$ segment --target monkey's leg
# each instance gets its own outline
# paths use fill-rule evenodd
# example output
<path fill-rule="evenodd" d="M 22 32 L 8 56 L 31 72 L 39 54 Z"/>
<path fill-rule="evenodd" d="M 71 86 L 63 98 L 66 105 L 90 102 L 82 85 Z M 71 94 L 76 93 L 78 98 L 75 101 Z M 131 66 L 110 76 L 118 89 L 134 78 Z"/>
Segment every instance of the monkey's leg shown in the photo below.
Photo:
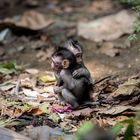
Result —
<path fill-rule="evenodd" d="M 62 95 L 65 101 L 69 103 L 72 107 L 74 109 L 76 109 L 79 105 L 79 104 L 76 97 L 67 89 L 63 89 L 62 91 Z"/>
<path fill-rule="evenodd" d="M 66 105 L 66 102 L 62 95 L 62 89 L 64 89 L 64 85 L 60 87 L 56 86 L 54 89 L 54 91 L 57 95 L 58 97 L 58 101 L 59 100 L 61 105 Z"/>
<path fill-rule="evenodd" d="M 59 93 L 58 96 L 58 100 L 59 100 L 61 105 L 63 105 L 63 106 L 67 104 L 67 103 L 62 95 L 62 93 Z"/>
<path fill-rule="evenodd" d="M 66 70 L 62 70 L 60 74 L 62 79 L 66 85 L 66 90 L 67 88 L 70 92 L 71 90 L 72 95 L 74 95 L 77 99 L 78 103 L 87 99 L 83 98 L 85 97 L 88 98 L 83 94 L 86 92 L 88 92 L 88 88 L 87 90 L 88 86 L 87 83 L 85 81 L 86 79 L 85 78 L 81 78 L 77 79 L 73 78 L 72 73 L 71 75 L 70 71 Z M 90 93 L 87 93 L 87 97 L 88 95 Z"/>

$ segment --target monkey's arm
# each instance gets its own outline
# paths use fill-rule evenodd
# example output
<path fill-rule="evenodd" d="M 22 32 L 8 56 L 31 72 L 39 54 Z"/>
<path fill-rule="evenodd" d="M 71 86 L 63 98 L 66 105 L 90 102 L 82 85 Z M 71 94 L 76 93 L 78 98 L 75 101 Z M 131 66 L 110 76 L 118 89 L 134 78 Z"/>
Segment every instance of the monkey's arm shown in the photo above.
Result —
<path fill-rule="evenodd" d="M 66 85 L 66 86 L 69 90 L 78 89 L 76 88 L 82 85 L 82 83 L 81 79 L 77 79 L 73 78 L 73 77 L 70 71 L 68 70 L 61 70 L 60 75 L 62 79 Z"/>
<path fill-rule="evenodd" d="M 73 78 L 75 78 L 86 77 L 89 81 L 90 84 L 93 85 L 94 81 L 91 76 L 90 73 L 87 68 L 83 67 L 81 68 L 80 68 L 76 70 L 74 70 L 74 72 L 72 74 Z"/>
<path fill-rule="evenodd" d="M 63 85 L 63 82 L 60 76 L 60 72 L 55 71 L 55 76 L 57 80 L 56 85 L 57 86 L 59 87 Z"/>
<path fill-rule="evenodd" d="M 74 70 L 74 72 L 72 74 L 74 78 L 78 78 L 82 76 L 89 77 L 90 77 L 90 73 L 89 72 L 86 68 L 82 67 L 83 68 L 80 68 L 76 70 Z"/>
<path fill-rule="evenodd" d="M 54 92 L 58 94 L 62 92 L 62 90 L 67 86 L 64 85 L 62 86 L 57 86 L 54 88 Z"/>

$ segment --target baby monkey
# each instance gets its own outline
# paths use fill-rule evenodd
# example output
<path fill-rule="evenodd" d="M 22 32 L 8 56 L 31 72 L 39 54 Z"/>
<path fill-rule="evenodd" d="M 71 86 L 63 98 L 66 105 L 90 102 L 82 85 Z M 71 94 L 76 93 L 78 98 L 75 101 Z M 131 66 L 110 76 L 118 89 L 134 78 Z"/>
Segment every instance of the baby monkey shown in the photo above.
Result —
<path fill-rule="evenodd" d="M 83 57 L 82 59 L 83 53 L 82 46 L 78 43 L 79 42 L 71 39 L 67 41 L 62 47 L 62 48 L 66 48 L 67 49 L 71 52 L 73 53 L 76 58 L 76 60 L 77 64 L 81 65 L 81 68 L 80 68 L 76 70 L 72 73 L 73 78 L 80 78 L 78 77 L 83 76 L 88 77 L 86 78 L 90 80 L 89 81 L 92 88 L 93 85 L 93 81 L 90 74 L 88 70 L 85 66 L 83 62 Z M 54 54 L 52 57 L 52 63 L 51 65 L 55 73 L 55 75 L 57 79 L 57 84 L 55 85 L 60 86 L 61 86 L 63 82 L 61 81 L 59 77 L 61 69 L 62 69 L 62 67 L 59 62 L 63 61 L 59 59 L 61 59 L 60 57 L 56 57 Z"/>
<path fill-rule="evenodd" d="M 90 81 L 91 86 L 93 86 L 93 81 L 91 77 L 90 73 L 86 67 L 85 66 L 83 60 L 83 47 L 79 44 L 77 40 L 73 40 L 72 39 L 68 40 L 64 45 L 64 48 L 66 48 L 74 54 L 76 58 L 76 62 L 81 65 L 81 68 L 78 69 L 74 71 L 72 75 L 73 75 L 74 78 L 79 78 L 81 76 L 86 76 Z"/>
<path fill-rule="evenodd" d="M 74 72 L 79 70 L 80 69 L 86 69 L 85 71 L 88 73 L 90 72 L 81 64 L 78 63 L 76 58 L 74 54 L 70 51 L 67 49 L 63 47 L 62 48 L 60 47 L 52 56 L 52 67 L 59 72 L 59 81 L 60 79 L 59 87 L 58 85 L 55 89 L 55 91 L 58 95 L 58 97 L 61 103 L 70 103 L 74 110 L 75 109 L 81 104 L 85 101 L 89 99 L 90 86 L 90 82 L 89 75 L 85 74 L 85 73 L 78 76 L 78 78 L 74 78 L 73 74 Z"/>

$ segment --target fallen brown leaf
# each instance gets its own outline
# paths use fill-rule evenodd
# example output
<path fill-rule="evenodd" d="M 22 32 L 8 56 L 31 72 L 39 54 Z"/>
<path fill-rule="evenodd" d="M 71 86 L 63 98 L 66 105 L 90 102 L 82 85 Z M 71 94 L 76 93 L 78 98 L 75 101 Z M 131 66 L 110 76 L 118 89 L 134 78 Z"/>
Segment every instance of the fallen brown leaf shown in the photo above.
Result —
<path fill-rule="evenodd" d="M 39 108 L 34 108 L 30 110 L 29 109 L 28 113 L 34 116 L 38 116 L 44 114 L 44 112 Z"/>
<path fill-rule="evenodd" d="M 21 109 L 17 108 L 18 109 L 15 109 L 13 116 L 18 117 L 19 117 L 25 112 Z"/>

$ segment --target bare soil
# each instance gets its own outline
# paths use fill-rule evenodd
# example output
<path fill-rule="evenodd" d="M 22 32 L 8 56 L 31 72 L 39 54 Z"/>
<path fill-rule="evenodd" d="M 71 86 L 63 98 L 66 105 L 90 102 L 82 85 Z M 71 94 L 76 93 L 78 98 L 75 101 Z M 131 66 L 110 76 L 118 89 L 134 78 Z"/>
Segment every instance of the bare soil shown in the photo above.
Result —
<path fill-rule="evenodd" d="M 19 0 L 11 0 L 13 1 L 7 0 L 1 0 L 0 5 L 0 19 L 3 19 L 7 17 L 11 17 L 19 15 L 28 10 L 35 10 L 40 12 L 44 14 L 48 17 L 52 19 L 57 20 L 72 22 L 76 25 L 77 21 L 86 21 L 94 19 L 100 17 L 118 12 L 122 9 L 126 8 L 117 1 L 105 0 L 101 0 L 98 5 L 98 0 L 85 0 L 87 1 L 75 0 L 68 1 L 60 0 L 54 0 L 50 1 L 46 0 L 36 0 L 35 4 L 33 3 L 35 0 L 30 1 L 26 0 L 22 2 Z M 110 57 L 104 54 L 100 53 L 99 48 L 97 43 L 83 39 L 84 38 L 77 37 L 73 30 L 76 30 L 76 26 L 71 29 L 69 29 L 65 32 L 72 32 L 72 36 L 78 39 L 83 46 L 84 50 L 84 61 L 86 65 L 90 71 L 93 77 L 98 78 L 107 75 L 117 74 L 121 76 L 123 75 L 128 76 L 134 75 L 139 73 L 140 69 L 140 42 L 139 38 L 136 42 L 131 42 L 131 47 L 127 48 L 122 48 L 118 50 L 120 50 L 120 54 L 114 57 Z M 41 37 L 29 36 L 19 36 L 11 43 L 0 46 L 5 50 L 5 56 L 3 57 L 3 61 L 11 61 L 16 60 L 18 63 L 29 64 L 30 67 L 36 68 L 42 70 L 51 70 L 50 65 L 50 60 L 49 58 L 51 49 L 49 48 L 54 47 L 53 42 L 57 42 L 56 44 L 60 45 L 60 43 L 67 39 L 66 33 L 62 30 L 52 29 L 54 32 L 53 36 L 51 36 L 51 41 L 46 40 L 46 46 L 45 50 L 48 50 L 45 55 L 48 55 L 48 59 L 41 61 L 36 56 L 40 51 L 45 48 L 37 49 L 33 49 L 34 44 L 41 40 Z M 127 35 L 126 35 L 117 40 L 122 40 L 127 39 Z M 24 49 L 22 51 L 18 51 L 18 48 L 23 46 Z M 56 35 L 55 33 L 56 30 Z"/>

